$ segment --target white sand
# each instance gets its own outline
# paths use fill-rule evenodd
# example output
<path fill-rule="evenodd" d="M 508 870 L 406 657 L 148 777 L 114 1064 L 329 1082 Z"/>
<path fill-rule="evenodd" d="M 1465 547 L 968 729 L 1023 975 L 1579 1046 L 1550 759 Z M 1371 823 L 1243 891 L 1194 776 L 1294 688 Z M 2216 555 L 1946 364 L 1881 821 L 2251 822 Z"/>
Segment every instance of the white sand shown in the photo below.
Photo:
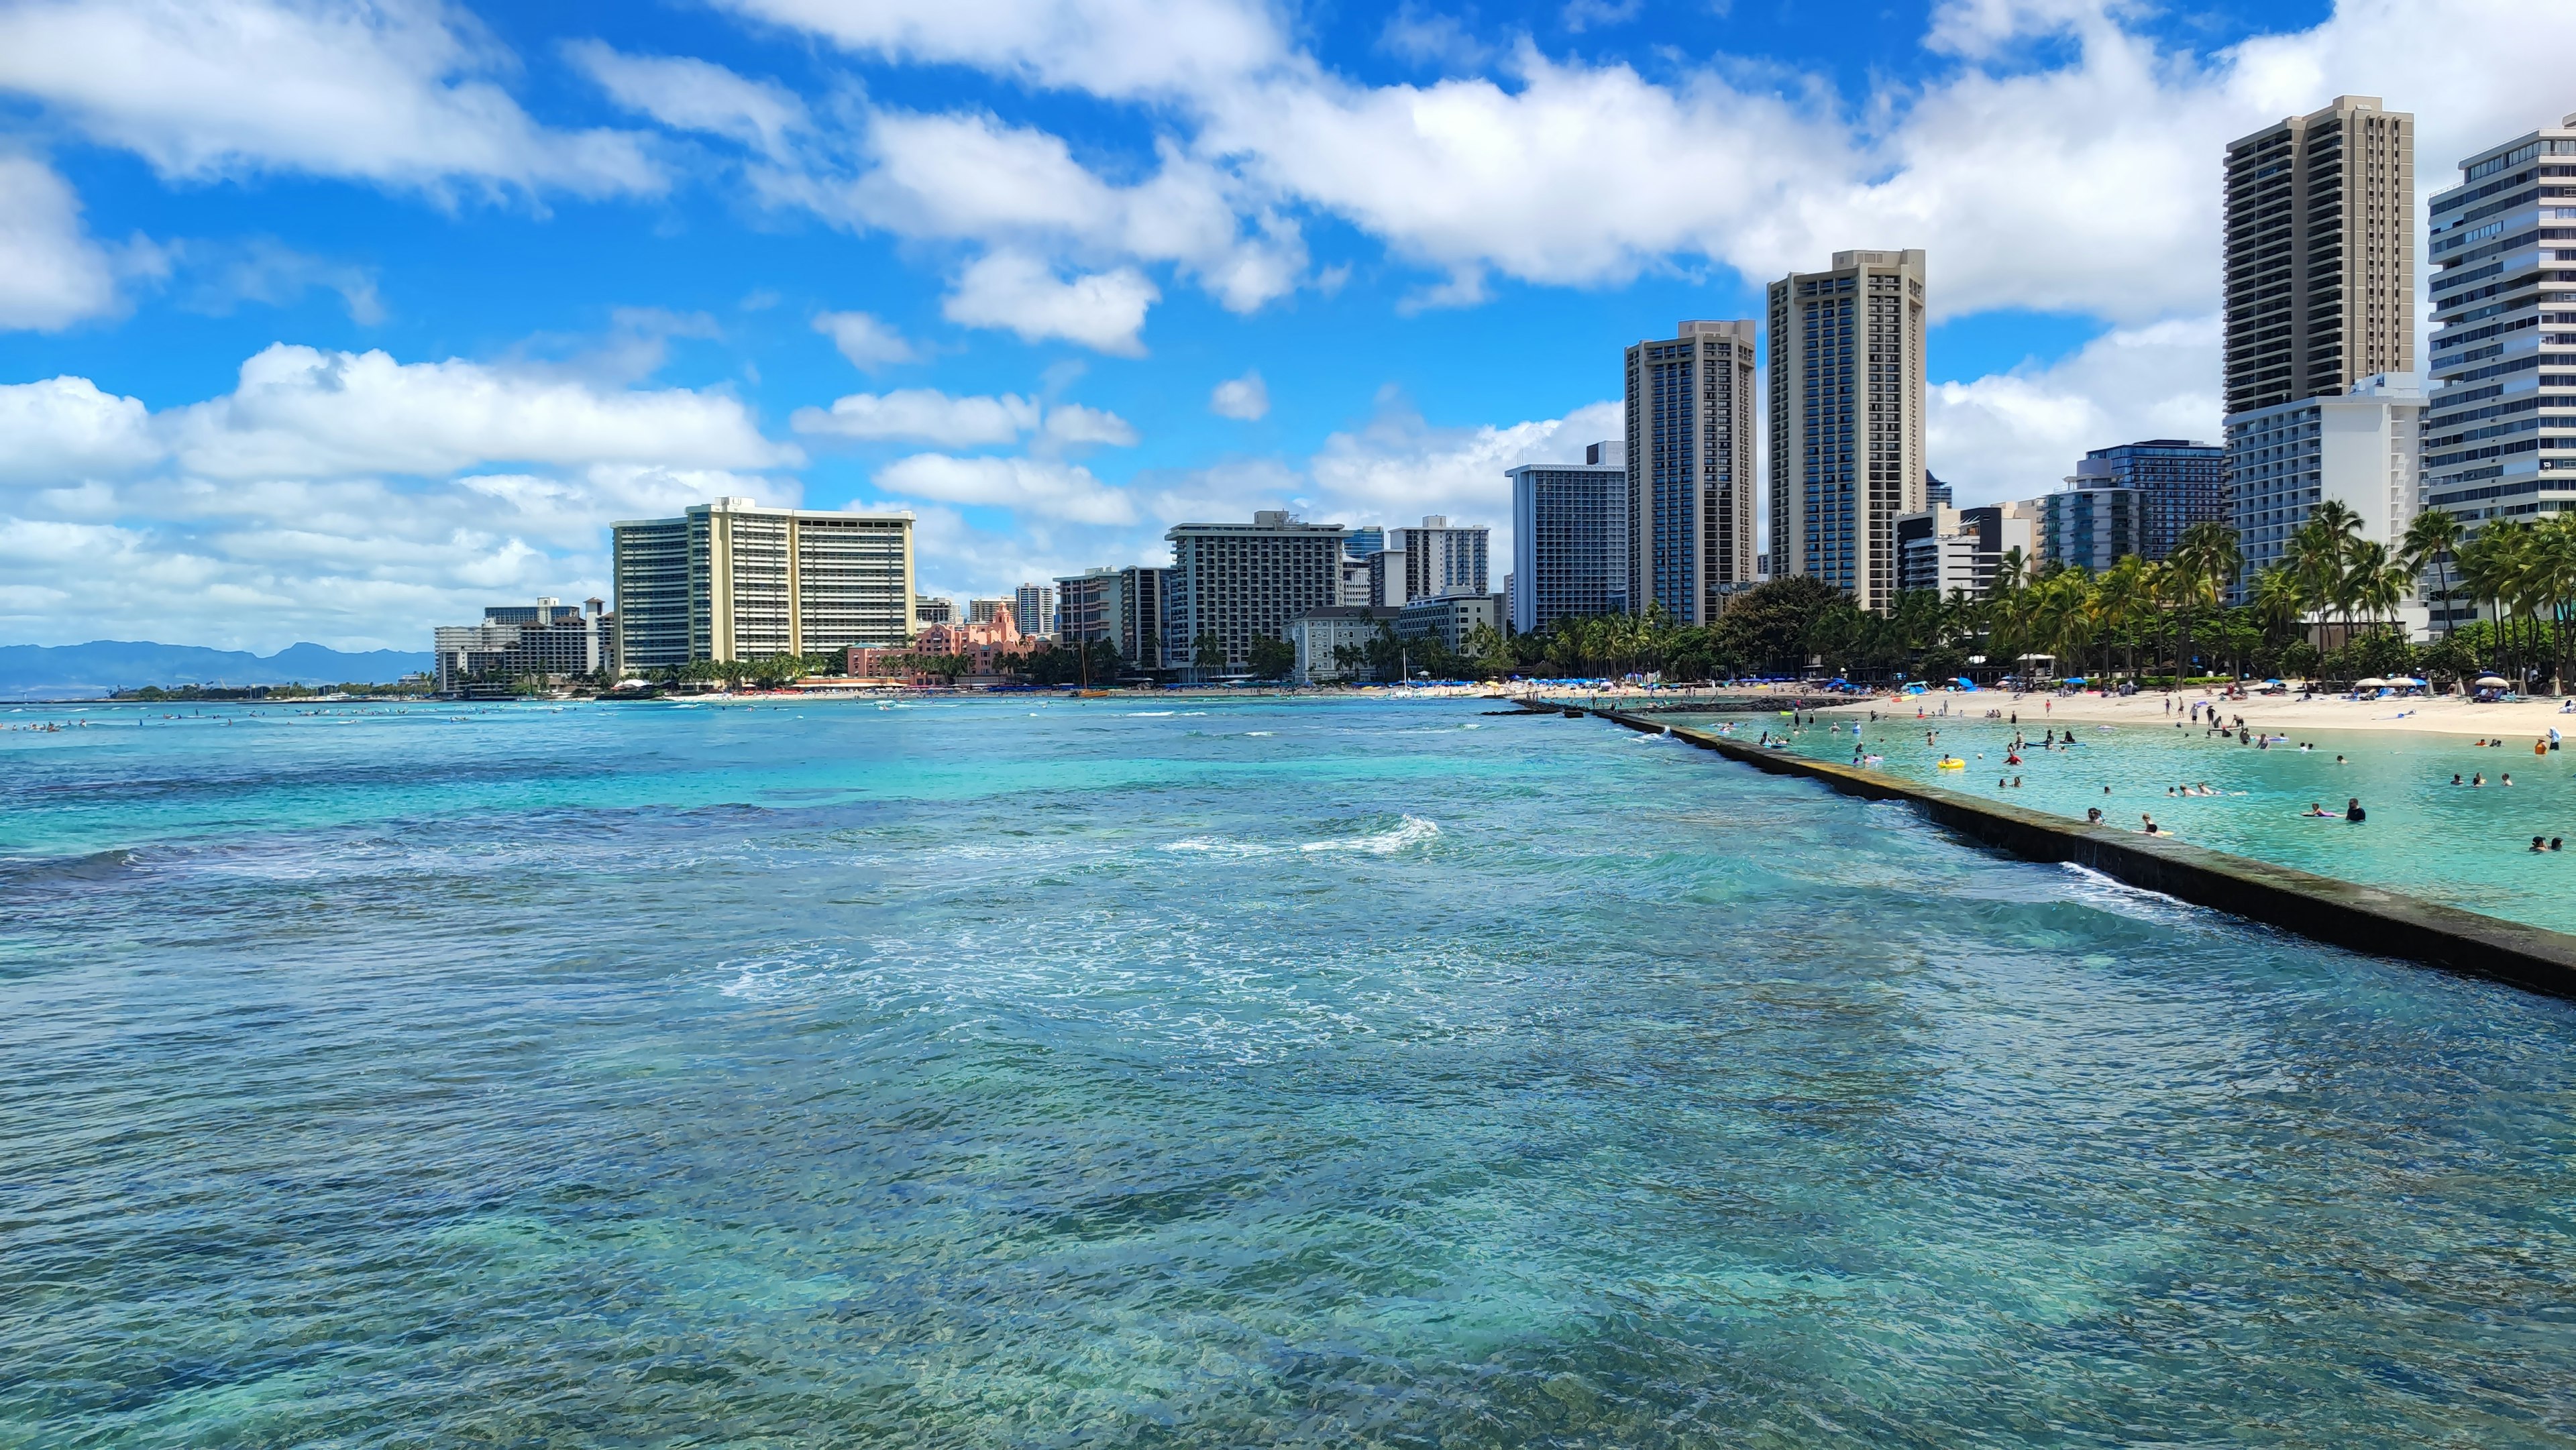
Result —
<path fill-rule="evenodd" d="M 2292 735 L 2315 730 L 2380 730 L 2499 738 L 2525 749 L 2553 728 L 2576 739 L 2576 714 L 2561 714 L 2561 700 L 2537 700 L 2481 705 L 2458 697 L 2356 701 L 2328 696 L 2301 702 L 2295 694 L 2220 700 L 2211 692 L 2143 693 L 2126 698 L 2093 694 L 2059 696 L 1990 690 L 1894 698 L 1883 696 L 1827 709 L 1819 713 L 1845 714 L 1872 710 L 1909 718 L 1917 708 L 1936 714 L 1946 704 L 1951 717 L 1981 718 L 1991 708 L 2019 714 L 2024 728 L 2056 722 L 2123 724 L 2161 727 L 2188 716 L 2188 705 L 2196 700 L 2212 703 L 2230 724 L 2241 715 L 2250 730 Z"/>

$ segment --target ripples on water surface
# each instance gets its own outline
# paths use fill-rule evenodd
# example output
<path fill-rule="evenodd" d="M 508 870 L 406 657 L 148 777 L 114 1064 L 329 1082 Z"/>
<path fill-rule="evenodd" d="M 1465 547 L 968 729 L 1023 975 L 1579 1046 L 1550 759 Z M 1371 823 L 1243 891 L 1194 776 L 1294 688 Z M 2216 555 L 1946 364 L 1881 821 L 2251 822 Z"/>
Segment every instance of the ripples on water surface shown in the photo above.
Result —
<path fill-rule="evenodd" d="M 2566 1004 L 2314 948 L 2068 871 L 1980 855 L 1914 820 L 1589 721 L 1484 718 L 1470 705 L 1014 703 L 897 710 L 615 708 L 97 727 L 0 743 L 0 1444 L 1229 1445 L 2550 1444 L 2576 1433 L 2576 1146 Z"/>

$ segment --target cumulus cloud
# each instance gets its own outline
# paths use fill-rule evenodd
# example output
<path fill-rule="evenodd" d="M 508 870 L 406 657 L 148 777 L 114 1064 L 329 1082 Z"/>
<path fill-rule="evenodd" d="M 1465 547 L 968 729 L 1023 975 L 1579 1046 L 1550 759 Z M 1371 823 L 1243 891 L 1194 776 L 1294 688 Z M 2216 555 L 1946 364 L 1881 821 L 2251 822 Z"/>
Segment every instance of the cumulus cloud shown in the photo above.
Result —
<path fill-rule="evenodd" d="M 2086 450 L 2156 436 L 2214 443 L 2221 413 L 2219 318 L 2212 315 L 2112 330 L 2061 361 L 1932 387 L 1927 398 L 1927 449 L 1936 472 L 1955 486 L 1961 504 L 2021 499 L 2056 490 Z"/>
<path fill-rule="evenodd" d="M 791 415 L 791 426 L 798 432 L 867 440 L 911 440 L 952 448 L 1010 444 L 1041 424 L 1041 404 L 1017 395 L 955 397 L 933 389 L 901 389 L 881 395 L 861 393 L 838 398 L 828 409 L 804 408 Z"/>
<path fill-rule="evenodd" d="M 1114 413 L 1078 404 L 1065 404 L 1048 408 L 1043 430 L 1046 440 L 1056 446 L 1090 445 L 1133 446 L 1139 441 L 1139 434 L 1128 422 Z"/>
<path fill-rule="evenodd" d="M 47 165 L 29 156 L 0 152 L 0 327 L 50 331 L 115 310 L 118 304 L 115 271 L 108 255 L 85 231 L 78 199 L 70 186 Z"/>
<path fill-rule="evenodd" d="M 920 354 L 896 328 L 865 312 L 822 312 L 812 320 L 815 330 L 831 338 L 837 350 L 853 365 L 867 372 L 915 360 Z"/>
<path fill-rule="evenodd" d="M 804 129 L 809 121 L 803 102 L 780 85 L 747 79 L 724 67 L 696 58 L 627 55 L 593 39 L 568 43 L 564 53 L 620 105 L 675 129 L 725 137 L 776 158 L 786 155 L 791 133 Z"/>
<path fill-rule="evenodd" d="M 1265 416 L 1269 410 L 1269 399 L 1266 384 L 1257 370 L 1250 370 L 1241 376 L 1221 382 L 1211 391 L 1210 410 L 1218 416 L 1243 421 L 1255 421 Z"/>
<path fill-rule="evenodd" d="M 942 0 L 724 0 L 730 7 L 748 16 L 817 34 L 848 50 L 886 60 L 965 64 L 1042 85 L 1122 98 L 1193 94 L 1287 59 L 1285 40 L 1267 7 L 1242 0 L 1005 0 L 989 5 L 961 5 Z"/>
<path fill-rule="evenodd" d="M 495 460 L 559 463 L 618 461 L 713 467 L 762 467 L 802 462 L 796 449 L 767 441 L 741 401 L 716 391 L 611 391 L 572 379 L 511 371 L 461 360 L 403 365 L 381 350 L 352 354 L 277 343 L 244 362 L 233 394 L 178 410 L 163 422 L 180 463 L 191 472 L 214 477 L 310 476 L 357 471 L 435 476 Z"/>
<path fill-rule="evenodd" d="M 885 58 L 950 61 L 1115 100 L 1160 96 L 1187 129 L 1157 143 L 1159 175 L 1181 180 L 1192 209 L 1222 202 L 1247 240 L 1300 207 L 1340 217 L 1444 278 L 1421 301 L 1478 302 L 1490 275 L 1563 286 L 1614 284 L 1650 270 L 1715 262 L 1760 280 L 1823 264 L 1837 248 L 1922 246 L 1931 252 L 1934 311 L 1946 316 L 2006 305 L 2075 312 L 2129 325 L 2206 311 L 2215 299 L 2216 159 L 2225 141 L 2344 91 L 2375 92 L 2419 113 L 2427 185 L 2473 147 L 2557 117 L 2567 104 L 2558 54 L 2576 43 L 2576 8 L 2483 0 L 2379 0 L 2343 5 L 2318 25 L 2202 55 L 2171 49 L 2129 25 L 2117 0 L 1956 0 L 1936 7 L 1925 44 L 1956 61 L 1919 83 L 1878 82 L 1867 96 L 1845 96 L 1829 78 L 1720 59 L 1651 79 L 1628 65 L 1546 55 L 1524 38 L 1495 76 L 1461 75 L 1424 86 L 1357 84 L 1288 46 L 1264 5 L 1207 0 L 1171 8 L 1027 1 L 965 20 L 831 0 L 737 0 L 739 8 Z M 880 123 L 885 168 L 873 196 L 905 225 L 984 235 L 1038 227 L 1084 238 L 1094 267 L 1114 244 L 1140 262 L 1156 259 L 1103 220 L 1102 184 L 1055 137 L 985 116 Z M 1406 9 L 1391 20 L 1383 45 L 1420 60 L 1471 58 L 1454 23 Z M 1087 47 L 1150 12 L 1181 28 L 1132 54 L 1105 58 Z M 1568 18 L 1603 24 L 1623 7 L 1591 0 Z M 1186 210 L 1192 235 L 1218 236 L 1225 219 Z M 969 176 L 935 162 L 972 153 L 985 159 Z M 1245 286 L 1257 295 L 1283 275 L 1273 268 Z"/>
<path fill-rule="evenodd" d="M 354 647 L 424 648 L 430 624 L 472 618 L 493 599 L 608 593 L 603 525 L 617 518 L 661 515 L 723 493 L 793 505 L 802 495 L 796 480 L 760 470 L 797 461 L 796 450 L 765 440 L 739 401 L 713 390 L 613 388 L 548 370 L 459 361 L 405 365 L 382 353 L 340 353 L 279 345 L 248 359 L 233 393 L 158 413 L 76 376 L 0 388 L 0 632 L 45 641 L 111 635 L 271 649 L 304 637 Z"/>
<path fill-rule="evenodd" d="M 1039 400 L 1014 394 L 955 396 L 933 389 L 901 389 L 882 394 L 852 394 L 836 400 L 828 409 L 804 408 L 791 415 L 791 426 L 800 433 L 873 441 L 896 440 L 925 442 L 948 448 L 1008 445 L 1033 432 L 1050 448 L 1094 444 L 1133 446 L 1139 439 L 1133 427 L 1114 413 L 1077 404 L 1043 405 Z"/>
<path fill-rule="evenodd" d="M 963 325 L 1010 330 L 1029 342 L 1062 339 L 1112 355 L 1136 357 L 1146 353 L 1140 335 L 1148 307 L 1160 297 L 1159 288 L 1133 268 L 1060 278 L 1042 261 L 1024 254 L 1005 251 L 989 254 L 967 267 L 943 305 L 944 316 Z"/>
<path fill-rule="evenodd" d="M 26 384 L 0 386 L 0 482 L 62 484 L 100 477 L 119 476 L 159 461 L 164 451 L 152 435 L 148 410 L 139 399 L 106 394 L 87 378 L 65 376 Z"/>
<path fill-rule="evenodd" d="M 509 58 L 457 12 L 432 0 L 351 0 L 333 5 L 256 0 L 21 0 L 0 10 L 0 87 L 40 102 L 98 142 L 135 151 L 166 176 L 200 179 L 249 171 L 292 171 L 443 192 L 459 183 L 492 190 L 562 190 L 585 195 L 654 192 L 663 179 L 636 135 L 608 130 L 564 131 L 539 125 L 492 79 Z"/>
<path fill-rule="evenodd" d="M 875 474 L 875 486 L 888 494 L 960 504 L 1005 507 L 1021 513 L 1085 524 L 1116 525 L 1134 523 L 1138 515 L 1128 494 L 1104 484 L 1080 465 L 1030 458 L 966 458 L 924 453 L 896 461 Z"/>

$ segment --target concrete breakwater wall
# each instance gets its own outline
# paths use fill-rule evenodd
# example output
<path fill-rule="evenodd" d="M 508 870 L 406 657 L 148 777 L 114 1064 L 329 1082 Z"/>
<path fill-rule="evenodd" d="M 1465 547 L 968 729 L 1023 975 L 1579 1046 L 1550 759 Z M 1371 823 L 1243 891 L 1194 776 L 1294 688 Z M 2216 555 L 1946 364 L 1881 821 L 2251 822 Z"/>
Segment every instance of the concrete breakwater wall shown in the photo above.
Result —
<path fill-rule="evenodd" d="M 2134 886 L 2367 954 L 2403 959 L 2495 979 L 2556 996 L 2576 998 L 2576 937 L 2254 859 L 1991 801 L 1874 771 L 1809 759 L 1610 708 L 1589 712 L 1634 730 L 1666 734 L 1767 772 L 1811 779 L 1847 795 L 1908 802 L 1929 819 L 1982 844 L 2032 860 L 2073 862 Z"/>

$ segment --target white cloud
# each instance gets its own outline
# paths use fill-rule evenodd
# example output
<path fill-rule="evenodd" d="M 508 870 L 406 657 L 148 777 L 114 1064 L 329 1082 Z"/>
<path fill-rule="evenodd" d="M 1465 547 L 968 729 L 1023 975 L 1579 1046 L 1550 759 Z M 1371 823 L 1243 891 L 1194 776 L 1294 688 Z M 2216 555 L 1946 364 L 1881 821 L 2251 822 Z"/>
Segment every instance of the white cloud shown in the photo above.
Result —
<path fill-rule="evenodd" d="M 1622 406 L 1614 401 L 1589 404 L 1558 419 L 1525 421 L 1505 426 L 1437 427 L 1429 424 L 1391 388 L 1381 391 L 1375 416 L 1360 429 L 1333 433 L 1310 463 L 1311 475 L 1327 496 L 1378 512 L 1397 524 L 1418 513 L 1450 513 L 1463 523 L 1507 523 L 1509 493 L 1504 471 L 1526 462 L 1579 461 L 1585 444 L 1622 436 Z"/>
<path fill-rule="evenodd" d="M 829 435 L 864 440 L 914 440 L 951 448 L 1010 444 L 1041 424 L 1041 404 L 1018 395 L 952 396 L 934 389 L 900 389 L 881 395 L 861 393 L 838 398 L 828 409 L 802 408 L 791 417 L 791 426 L 800 433 Z"/>
<path fill-rule="evenodd" d="M 1934 471 L 1954 485 L 1961 504 L 2023 499 L 2055 490 L 2089 449 L 2155 436 L 2215 443 L 2223 402 L 2220 394 L 2219 319 L 2213 315 L 2111 331 L 2063 360 L 1967 381 L 1937 384 L 1928 394 L 1927 447 Z"/>
<path fill-rule="evenodd" d="M 829 336 L 845 359 L 863 371 L 873 372 L 881 368 L 917 360 L 918 351 L 896 328 L 865 312 L 822 312 L 813 319 L 814 330 Z"/>
<path fill-rule="evenodd" d="M 1061 279 L 1042 261 L 1022 253 L 1003 251 L 989 254 L 967 267 L 943 306 L 944 315 L 959 324 L 1011 330 L 1030 343 L 1060 338 L 1112 355 L 1141 356 L 1146 352 L 1139 335 L 1147 309 L 1161 294 L 1148 278 L 1131 268 Z"/>
<path fill-rule="evenodd" d="M 875 474 L 877 488 L 891 494 L 959 504 L 1006 507 L 1021 513 L 1085 524 L 1116 525 L 1133 523 L 1138 516 L 1128 494 L 1104 484 L 1079 465 L 1027 458 L 958 458 L 934 453 L 900 459 Z"/>
<path fill-rule="evenodd" d="M 540 126 L 487 76 L 506 68 L 509 59 L 457 12 L 430 0 L 353 0 L 337 4 L 250 0 L 20 0 L 0 11 L 0 88 L 36 98 L 98 141 L 136 151 L 166 176 L 200 179 L 249 171 L 297 171 L 442 192 L 457 181 L 495 190 L 559 189 L 585 195 L 654 192 L 663 180 L 634 135 L 606 130 L 567 132 Z"/>
<path fill-rule="evenodd" d="M 304 253 L 267 236 L 235 243 L 173 242 L 161 249 L 164 257 L 186 280 L 179 302 L 191 310 L 226 316 L 241 304 L 288 305 L 314 287 L 339 293 L 351 320 L 367 327 L 383 322 L 386 314 L 373 268 Z"/>
<path fill-rule="evenodd" d="M 802 461 L 797 450 L 765 439 L 741 401 L 716 391 L 609 391 L 581 381 L 463 361 L 402 364 L 380 350 L 358 354 L 276 344 L 244 362 L 233 394 L 178 410 L 162 420 L 183 468 L 205 476 L 235 478 L 257 475 L 308 477 L 360 471 L 439 476 L 492 460 L 563 464 L 608 461 L 724 468 L 763 467 Z"/>
<path fill-rule="evenodd" d="M 772 83 L 749 80 L 721 66 L 693 58 L 625 55 L 594 39 L 568 43 L 565 53 L 618 103 L 673 128 L 722 136 L 776 157 L 786 155 L 790 134 L 805 128 L 809 121 L 803 103 L 787 89 Z"/>
<path fill-rule="evenodd" d="M 337 353 L 279 345 L 248 359 L 235 392 L 158 414 L 74 376 L 0 388 L 0 638 L 54 640 L 108 636 L 272 649 L 305 637 L 347 647 L 425 648 L 430 625 L 471 619 L 495 599 L 608 594 L 604 524 L 619 518 L 667 515 L 685 504 L 727 494 L 797 504 L 797 481 L 757 470 L 797 459 L 795 450 L 767 441 L 738 401 L 718 391 L 619 389 L 542 368 L 463 362 L 402 364 L 381 353 Z"/>
<path fill-rule="evenodd" d="M 1043 430 L 1046 440 L 1057 447 L 1091 444 L 1128 447 L 1139 443 L 1139 435 L 1132 425 L 1114 413 L 1078 404 L 1064 404 L 1048 408 Z"/>
<path fill-rule="evenodd" d="M 745 15 L 816 33 L 852 51 L 893 60 L 964 64 L 1040 84 L 1122 98 L 1198 93 L 1225 80 L 1287 60 L 1285 41 L 1269 9 L 1259 4 L 1212 0 L 1001 0 L 965 6 L 946 0 L 724 0 Z"/>
<path fill-rule="evenodd" d="M 43 163 L 28 156 L 0 152 L 0 327 L 52 331 L 117 309 L 115 272 L 107 253 L 89 237 L 82 223 L 80 204 L 71 187 Z"/>
<path fill-rule="evenodd" d="M 1288 48 L 1264 6 L 1025 0 L 964 15 L 836 0 L 736 0 L 743 9 L 876 55 L 960 63 L 1116 100 L 1155 95 L 1183 130 L 1158 144 L 1160 175 L 1175 179 L 1191 236 L 1222 236 L 1221 202 L 1242 239 L 1305 207 L 1339 216 L 1448 279 L 1418 300 L 1433 304 L 1481 301 L 1488 275 L 1556 285 L 1613 285 L 1643 272 L 1717 262 L 1761 282 L 1853 246 L 1927 248 L 1938 316 L 2009 306 L 2078 312 L 2129 325 L 2208 311 L 2216 294 L 2217 159 L 2226 140 L 2346 92 L 2376 93 L 2419 114 L 2423 185 L 2442 184 L 2459 154 L 2558 117 L 2568 104 L 2561 56 L 2576 43 L 2576 7 L 2505 0 L 2347 0 L 2319 25 L 2205 54 L 2167 48 L 2124 23 L 2137 8 L 2121 0 L 1962 0 L 1936 7 L 1925 45 L 1948 60 L 1919 83 L 1878 82 L 1867 96 L 1844 96 L 1829 77 L 1726 56 L 1651 79 L 1631 67 L 1544 54 L 1524 39 L 1497 77 L 1466 76 L 1424 86 L 1355 84 Z M 907 193 L 909 224 L 993 237 L 1012 228 L 1080 238 L 1086 268 L 1128 257 L 1218 256 L 1208 243 L 1150 253 L 1111 222 L 1102 184 L 1056 138 L 988 118 L 930 117 L 886 129 L 881 196 Z M 1404 9 L 1380 43 L 1420 59 L 1461 59 L 1463 27 Z M 1302 274 L 1303 253 L 1281 243 L 1298 268 L 1254 267 L 1243 296 L 1270 295 Z M 1171 28 L 1129 54 L 1101 55 L 1090 42 L 1135 33 L 1143 15 Z M 970 141 L 994 149 L 971 175 L 908 163 L 967 155 Z M 1603 21 L 1621 6 L 1602 0 L 1570 18 Z"/>
<path fill-rule="evenodd" d="M 836 400 L 829 409 L 803 408 L 791 416 L 791 426 L 800 433 L 873 441 L 890 440 L 921 441 L 949 448 L 1008 445 L 1033 432 L 1049 450 L 1088 444 L 1132 446 L 1139 440 L 1135 429 L 1117 414 L 1077 404 L 1042 405 L 1037 399 L 1012 394 L 955 396 L 933 389 L 901 389 L 882 394 L 852 394 Z"/>
<path fill-rule="evenodd" d="M 1210 411 L 1221 417 L 1243 421 L 1254 421 L 1266 416 L 1270 405 L 1266 384 L 1257 370 L 1251 370 L 1239 377 L 1221 382 L 1211 391 Z"/>
<path fill-rule="evenodd" d="M 87 378 L 64 376 L 37 382 L 0 387 L 0 481 L 24 483 L 70 483 L 89 478 L 119 476 L 159 461 L 164 451 L 152 436 L 147 408 L 139 399 L 106 394 Z"/>

